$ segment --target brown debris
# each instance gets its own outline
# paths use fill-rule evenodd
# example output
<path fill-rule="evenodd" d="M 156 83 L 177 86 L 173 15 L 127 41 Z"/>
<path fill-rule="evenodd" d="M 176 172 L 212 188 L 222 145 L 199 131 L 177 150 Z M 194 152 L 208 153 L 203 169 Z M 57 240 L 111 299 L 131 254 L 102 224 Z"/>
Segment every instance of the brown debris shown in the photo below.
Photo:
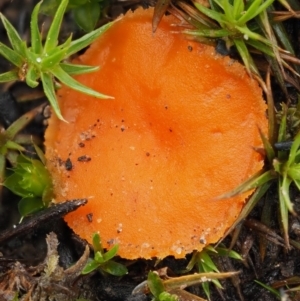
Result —
<path fill-rule="evenodd" d="M 78 283 L 75 282 L 79 277 L 83 268 L 87 262 L 89 257 L 89 248 L 87 245 L 81 258 L 73 265 L 69 268 L 64 270 L 63 268 L 59 266 L 59 256 L 57 251 L 58 243 L 56 233 L 52 232 L 46 237 L 47 247 L 48 251 L 45 260 L 40 264 L 34 267 L 26 267 L 19 262 L 14 263 L 9 271 L 1 275 L 0 276 L 0 301 L 12 300 L 17 294 L 20 301 L 43 301 L 49 300 L 64 301 L 73 300 L 79 296 L 79 290 Z"/>

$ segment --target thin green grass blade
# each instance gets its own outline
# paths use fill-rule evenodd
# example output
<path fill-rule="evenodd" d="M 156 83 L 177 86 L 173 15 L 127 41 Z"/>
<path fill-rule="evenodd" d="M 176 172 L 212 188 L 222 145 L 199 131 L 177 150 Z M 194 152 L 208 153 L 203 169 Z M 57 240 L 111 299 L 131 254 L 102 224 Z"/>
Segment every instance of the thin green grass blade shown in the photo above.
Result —
<path fill-rule="evenodd" d="M 293 207 L 293 203 L 291 202 L 289 189 L 290 187 L 291 182 L 292 184 L 292 179 L 290 179 L 286 176 L 288 175 L 284 175 L 279 188 L 281 195 L 281 200 L 283 200 L 288 211 L 294 214 L 295 214 Z"/>
<path fill-rule="evenodd" d="M 42 54 L 43 49 L 41 35 L 38 26 L 38 15 L 42 2 L 39 2 L 34 8 L 33 12 L 32 12 L 30 25 L 31 33 L 31 47 L 33 52 L 37 54 Z"/>
<path fill-rule="evenodd" d="M 227 23 L 227 21 L 224 16 L 224 15 L 220 13 L 210 9 L 198 3 L 195 3 L 196 8 L 201 12 L 210 18 L 220 23 Z"/>
<path fill-rule="evenodd" d="M 128 273 L 128 271 L 126 267 L 122 264 L 116 262 L 112 260 L 109 261 L 100 266 L 100 269 L 112 275 L 117 276 L 123 276 Z"/>
<path fill-rule="evenodd" d="M 42 69 L 48 70 L 49 69 L 56 65 L 61 61 L 67 57 L 68 48 L 71 42 L 72 36 L 70 36 L 64 44 L 59 47 L 57 47 L 55 52 L 54 53 L 50 55 L 50 54 L 46 57 L 44 57 L 41 63 Z"/>
<path fill-rule="evenodd" d="M 148 274 L 147 280 L 147 284 L 151 293 L 155 296 L 154 297 L 158 298 L 158 297 L 161 293 L 165 291 L 165 288 L 162 280 L 157 273 L 150 271 Z"/>
<path fill-rule="evenodd" d="M 233 8 L 229 1 L 227 0 L 225 1 L 223 1 L 223 8 L 226 18 L 230 20 L 234 20 L 233 9 Z"/>
<path fill-rule="evenodd" d="M 101 238 L 99 234 L 100 233 L 94 233 L 92 237 L 92 242 L 94 250 L 94 252 L 98 252 L 103 253 L 104 251 L 102 245 Z"/>
<path fill-rule="evenodd" d="M 18 134 L 22 129 L 26 128 L 25 127 L 37 114 L 41 112 L 45 105 L 46 104 L 43 104 L 31 110 L 23 115 L 18 119 L 11 124 L 6 130 L 6 137 L 11 140 L 13 140 L 17 133 Z"/>
<path fill-rule="evenodd" d="M 243 258 L 240 254 L 233 250 L 227 248 L 221 247 L 217 247 L 216 249 L 219 256 L 227 256 L 234 259 L 242 261 L 243 259 Z"/>
<path fill-rule="evenodd" d="M 115 21 L 106 24 L 99 28 L 93 31 L 74 41 L 72 41 L 66 55 L 69 57 L 70 56 L 73 54 L 77 53 L 79 51 L 88 46 L 99 37 L 113 25 Z"/>
<path fill-rule="evenodd" d="M 19 80 L 18 72 L 16 71 L 10 71 L 0 74 L 0 83 L 3 83 L 12 81 Z"/>
<path fill-rule="evenodd" d="M 230 198 L 242 193 L 259 187 L 277 178 L 277 174 L 274 172 L 270 170 L 266 171 L 267 172 L 260 171 L 256 173 L 251 177 L 240 185 L 231 191 L 224 194 L 216 198 L 216 200 L 224 199 L 226 198 Z"/>
<path fill-rule="evenodd" d="M 224 11 L 224 6 L 223 4 L 224 0 L 211 0 L 213 1 L 209 1 L 210 3 L 210 8 L 211 6 L 212 10 L 217 11 L 222 11 L 220 10 Z M 216 4 L 218 5 L 215 5 Z"/>
<path fill-rule="evenodd" d="M 254 280 L 254 282 L 255 282 L 267 290 L 273 294 L 278 298 L 281 299 L 281 294 L 276 290 L 270 286 L 267 285 L 257 280 Z"/>
<path fill-rule="evenodd" d="M 117 244 L 115 245 L 109 250 L 105 253 L 103 255 L 104 262 L 106 262 L 110 260 L 116 256 L 118 252 L 119 248 L 119 245 Z"/>
<path fill-rule="evenodd" d="M 259 127 L 259 132 L 261 139 L 263 143 L 264 149 L 265 149 L 268 161 L 269 162 L 273 162 L 273 160 L 275 157 L 275 152 L 271 144 L 260 128 Z"/>
<path fill-rule="evenodd" d="M 271 83 L 271 78 L 270 69 L 269 69 L 266 76 L 265 83 L 266 88 L 265 91 L 266 96 L 267 100 L 268 112 L 268 139 L 272 147 L 277 140 L 277 130 L 278 130 L 275 111 L 274 100 L 272 92 Z"/>
<path fill-rule="evenodd" d="M 6 143 L 6 145 L 7 149 L 11 150 L 15 150 L 20 152 L 24 152 L 25 150 L 25 148 L 14 141 L 10 140 L 9 139 Z"/>
<path fill-rule="evenodd" d="M 192 257 L 189 262 L 184 271 L 185 272 L 190 272 L 194 267 L 197 263 L 198 261 L 198 257 L 199 253 L 198 251 L 194 251 Z"/>
<path fill-rule="evenodd" d="M 89 73 L 97 71 L 101 67 L 97 66 L 94 66 L 80 65 L 68 63 L 60 63 L 60 67 L 67 73 L 70 75 L 76 75 Z"/>
<path fill-rule="evenodd" d="M 219 272 L 218 268 L 216 266 L 211 258 L 207 253 L 205 250 L 201 252 L 200 252 L 199 256 L 200 262 L 199 262 L 204 268 L 206 273 L 207 272 Z"/>
<path fill-rule="evenodd" d="M 271 47 L 259 41 L 258 41 L 251 39 L 247 39 L 249 40 L 245 40 L 245 42 L 246 44 L 251 46 L 256 49 L 272 57 L 274 57 L 274 53 Z"/>
<path fill-rule="evenodd" d="M 213 247 L 215 246 L 209 245 L 205 247 L 205 251 L 206 250 L 212 253 L 217 254 L 218 254 L 218 251 Z"/>
<path fill-rule="evenodd" d="M 245 26 L 236 26 L 236 30 L 237 29 L 247 37 L 247 39 L 245 40 L 252 39 L 255 41 L 259 41 L 269 46 L 272 46 L 272 44 L 269 40 L 265 38 L 261 35 L 252 31 Z M 273 46 L 274 48 L 274 45 Z"/>
<path fill-rule="evenodd" d="M 237 20 L 239 25 L 243 25 L 247 23 L 250 19 L 252 19 L 256 16 L 256 12 L 259 6 L 261 5 L 262 1 L 263 0 L 254 0 L 252 1 L 247 1 L 246 4 L 245 10 L 241 17 Z"/>
<path fill-rule="evenodd" d="M 64 121 L 67 122 L 63 117 L 61 114 L 60 108 L 56 97 L 54 86 L 53 78 L 50 74 L 46 73 L 41 73 L 41 79 L 43 87 L 44 92 L 50 103 L 55 113 L 59 119 Z"/>
<path fill-rule="evenodd" d="M 228 30 L 224 29 L 198 29 L 196 30 L 183 30 L 183 33 L 186 34 L 194 36 L 206 37 L 211 38 L 221 38 L 226 37 L 230 35 L 230 33 Z"/>
<path fill-rule="evenodd" d="M 280 44 L 284 46 L 285 49 L 294 55 L 295 55 L 295 52 L 291 42 L 285 28 L 281 22 L 273 22 L 275 23 L 271 23 L 273 29 L 276 34 L 277 37 L 280 42 Z"/>
<path fill-rule="evenodd" d="M 298 149 L 299 151 L 300 143 L 300 131 L 296 136 L 293 143 L 292 144 L 292 148 L 291 146 L 289 157 L 288 164 L 290 164 L 294 162 L 297 155 Z"/>
<path fill-rule="evenodd" d="M 83 275 L 89 274 L 99 268 L 100 264 L 94 260 L 89 260 L 88 262 L 83 269 L 81 273 Z"/>
<path fill-rule="evenodd" d="M 282 142 L 286 141 L 287 125 L 287 107 L 283 102 L 282 107 L 282 115 L 279 127 L 278 136 L 277 142 Z M 278 151 L 278 155 L 277 155 L 279 160 L 286 160 L 287 158 L 287 152 L 285 151 Z"/>
<path fill-rule="evenodd" d="M 58 41 L 58 37 L 60 30 L 61 25 L 66 8 L 68 4 L 68 0 L 62 0 L 57 10 L 50 27 L 47 35 L 46 40 L 44 47 L 44 53 L 47 54 L 57 46 Z"/>
<path fill-rule="evenodd" d="M 236 220 L 231 226 L 224 234 L 222 239 L 218 244 L 230 233 L 232 232 L 234 228 L 236 228 L 238 224 L 242 222 L 250 213 L 259 201 L 264 195 L 268 190 L 272 183 L 273 182 L 266 182 L 265 184 L 257 188 L 244 207 Z"/>
<path fill-rule="evenodd" d="M 238 24 L 241 25 L 245 24 L 246 23 L 252 19 L 257 16 L 263 11 L 269 7 L 274 1 L 275 0 L 267 0 L 263 2 L 260 0 L 254 0 L 251 5 L 247 8 L 246 12 L 238 19 Z"/>
<path fill-rule="evenodd" d="M 5 176 L 5 172 L 6 162 L 5 156 L 2 154 L 0 154 L 0 191 L 1 192 L 2 189 Z M 1 200 L 2 194 L 0 192 L 0 200 Z"/>
<path fill-rule="evenodd" d="M 82 84 L 73 78 L 69 75 L 59 66 L 55 66 L 51 71 L 53 75 L 57 78 L 64 84 L 72 88 L 73 89 L 81 92 L 88 95 L 103 99 L 113 99 L 113 97 L 106 95 L 105 95 L 87 87 Z"/>
<path fill-rule="evenodd" d="M 0 55 L 1 55 L 6 59 L 16 66 L 20 68 L 21 68 L 25 59 L 20 55 L 10 48 L 8 47 L 4 44 L 0 42 Z"/>
<path fill-rule="evenodd" d="M 209 301 L 211 300 L 210 295 L 211 297 L 209 283 L 207 282 L 204 283 L 201 284 L 201 285 L 205 294 Z M 198 271 L 201 272 L 206 272 L 204 271 Z"/>
<path fill-rule="evenodd" d="M 280 220 L 282 228 L 284 239 L 287 246 L 289 248 L 288 226 L 288 208 L 284 199 L 284 197 L 282 194 L 282 181 L 281 177 L 278 181 L 279 199 L 280 216 L 281 220 Z"/>
<path fill-rule="evenodd" d="M 238 52 L 242 59 L 248 73 L 251 74 L 251 72 L 255 73 L 255 74 L 259 75 L 259 73 L 256 67 L 245 43 L 244 40 L 240 39 L 234 39 L 233 41 L 235 46 L 236 46 Z"/>
<path fill-rule="evenodd" d="M 233 17 L 236 21 L 239 18 L 244 11 L 245 10 L 244 1 L 241 1 L 237 0 L 239 1 L 234 0 L 233 3 Z"/>
<path fill-rule="evenodd" d="M 16 30 L 13 26 L 4 15 L 0 13 L 0 17 L 4 26 L 6 30 L 6 32 L 12 47 L 20 56 L 24 56 L 24 58 L 26 54 L 24 45 L 23 41 Z"/>
<path fill-rule="evenodd" d="M 32 141 L 33 146 L 38 157 L 41 161 L 44 164 L 42 165 L 46 165 L 46 160 L 45 155 L 43 151 L 39 146 L 38 148 L 38 145 L 33 142 L 35 141 Z"/>

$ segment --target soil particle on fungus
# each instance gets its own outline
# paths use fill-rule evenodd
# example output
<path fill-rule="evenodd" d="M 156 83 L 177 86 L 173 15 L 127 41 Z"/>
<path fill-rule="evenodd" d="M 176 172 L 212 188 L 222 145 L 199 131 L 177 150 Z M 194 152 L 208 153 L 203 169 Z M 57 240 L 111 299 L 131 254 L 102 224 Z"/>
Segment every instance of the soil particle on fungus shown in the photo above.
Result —
<path fill-rule="evenodd" d="M 78 156 L 77 161 L 82 162 L 87 162 L 91 161 L 91 157 L 90 157 L 86 155 L 83 155 L 79 157 Z"/>
<path fill-rule="evenodd" d="M 71 171 L 73 169 L 73 165 L 69 157 L 65 162 L 65 168 L 67 171 Z"/>
<path fill-rule="evenodd" d="M 79 136 L 80 136 L 80 140 L 83 141 L 88 141 L 96 137 L 95 135 L 96 134 L 91 131 L 91 130 L 87 130 L 89 131 L 81 132 Z"/>
<path fill-rule="evenodd" d="M 93 220 L 93 213 L 88 213 L 86 216 L 89 222 L 92 222 Z"/>

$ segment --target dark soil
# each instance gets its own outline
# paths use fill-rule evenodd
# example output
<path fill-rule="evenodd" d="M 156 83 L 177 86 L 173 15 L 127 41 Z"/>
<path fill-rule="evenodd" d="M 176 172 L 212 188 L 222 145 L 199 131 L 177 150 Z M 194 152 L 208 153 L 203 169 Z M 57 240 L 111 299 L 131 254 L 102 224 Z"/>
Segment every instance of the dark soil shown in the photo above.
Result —
<path fill-rule="evenodd" d="M 18 224 L 20 218 L 17 207 L 19 199 L 4 188 L 1 195 L 0 215 L 0 301 L 13 300 L 15 290 L 20 292 L 20 298 L 28 293 L 32 298 L 23 300 L 74 300 L 80 296 L 90 300 L 113 301 L 139 301 L 150 300 L 151 296 L 147 295 L 142 292 L 132 296 L 133 289 L 145 280 L 149 271 L 167 267 L 169 276 L 180 276 L 189 262 L 190 256 L 185 260 L 176 260 L 170 257 L 158 263 L 154 260 L 143 260 L 129 261 L 118 258 L 117 260 L 128 267 L 129 273 L 123 277 L 117 277 L 96 273 L 84 277 L 79 275 L 86 243 L 80 240 L 67 226 L 62 217 L 71 210 L 75 210 L 82 200 L 49 208 L 29 218 Z M 267 301 L 278 300 L 275 296 L 259 285 L 254 280 L 270 285 L 296 276 L 300 277 L 300 251 L 294 247 L 287 251 L 280 237 L 280 229 L 278 221 L 278 201 L 276 187 L 271 188 L 242 226 L 238 239 L 233 249 L 242 254 L 244 258 L 244 262 L 226 258 L 215 258 L 220 271 L 240 271 L 239 275 L 231 279 L 222 281 L 223 290 L 218 290 L 211 284 L 211 300 L 216 301 L 223 300 L 230 301 L 241 300 L 250 301 L 255 300 Z M 45 101 L 41 88 L 33 90 L 22 83 L 13 83 L 0 86 L 0 124 L 5 128 L 29 109 Z M 0 3 L 0 10 L 14 25 L 25 40 L 29 39 L 29 19 L 36 1 L 28 0 L 19 1 L 3 0 Z M 140 0 L 124 1 L 112 0 L 108 13 L 113 18 L 130 8 L 139 5 L 147 6 L 152 1 Z M 46 111 L 41 114 L 24 130 L 25 134 L 36 135 L 42 140 L 46 122 Z M 55 233 L 58 240 L 59 263 L 55 268 L 55 276 L 46 279 L 42 272 L 45 268 L 50 255 L 56 255 L 56 237 L 49 233 Z M 71 15 L 67 15 L 63 24 L 62 39 L 72 31 L 75 37 L 83 34 L 75 25 Z M 299 55 L 299 21 L 287 21 L 287 28 L 294 42 L 296 51 Z M 299 243 L 300 233 L 300 218 L 296 216 L 290 218 L 290 237 Z M 194 294 L 206 298 L 200 284 L 186 289 Z M 292 196 L 296 211 L 300 214 L 300 204 L 299 191 L 294 191 Z M 0 56 L 0 72 L 8 71 L 11 66 Z M 275 99 L 278 104 L 284 99 L 278 87 L 274 83 Z M 0 24 L 0 41 L 9 44 L 2 24 Z M 270 222 L 267 226 L 260 224 L 262 214 L 267 214 Z M 295 99 L 296 91 L 290 85 L 288 89 L 292 99 Z M 290 300 L 300 300 L 300 294 L 289 295 Z M 223 242 L 226 246 L 230 245 L 231 237 L 227 237 Z M 264 207 L 265 203 L 270 210 L 266 213 Z M 262 248 L 262 240 L 266 247 L 264 252 Z M 77 261 L 72 271 L 68 270 Z M 277 285 L 285 288 L 284 282 Z M 281 300 L 287 300 L 283 295 Z"/>

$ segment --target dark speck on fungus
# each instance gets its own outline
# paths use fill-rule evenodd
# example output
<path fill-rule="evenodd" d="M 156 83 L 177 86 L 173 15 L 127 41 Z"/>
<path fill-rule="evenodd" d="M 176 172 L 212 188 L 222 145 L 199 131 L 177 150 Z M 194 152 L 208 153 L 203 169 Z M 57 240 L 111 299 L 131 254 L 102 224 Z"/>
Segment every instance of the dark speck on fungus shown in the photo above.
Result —
<path fill-rule="evenodd" d="M 88 213 L 86 216 L 89 222 L 92 222 L 93 220 L 93 213 Z"/>
<path fill-rule="evenodd" d="M 91 161 L 91 158 L 89 156 L 85 155 L 78 157 L 77 161 L 78 160 L 80 162 L 87 162 Z"/>
<path fill-rule="evenodd" d="M 67 171 L 71 171 L 73 167 L 73 165 L 69 157 L 65 162 L 65 168 Z"/>

